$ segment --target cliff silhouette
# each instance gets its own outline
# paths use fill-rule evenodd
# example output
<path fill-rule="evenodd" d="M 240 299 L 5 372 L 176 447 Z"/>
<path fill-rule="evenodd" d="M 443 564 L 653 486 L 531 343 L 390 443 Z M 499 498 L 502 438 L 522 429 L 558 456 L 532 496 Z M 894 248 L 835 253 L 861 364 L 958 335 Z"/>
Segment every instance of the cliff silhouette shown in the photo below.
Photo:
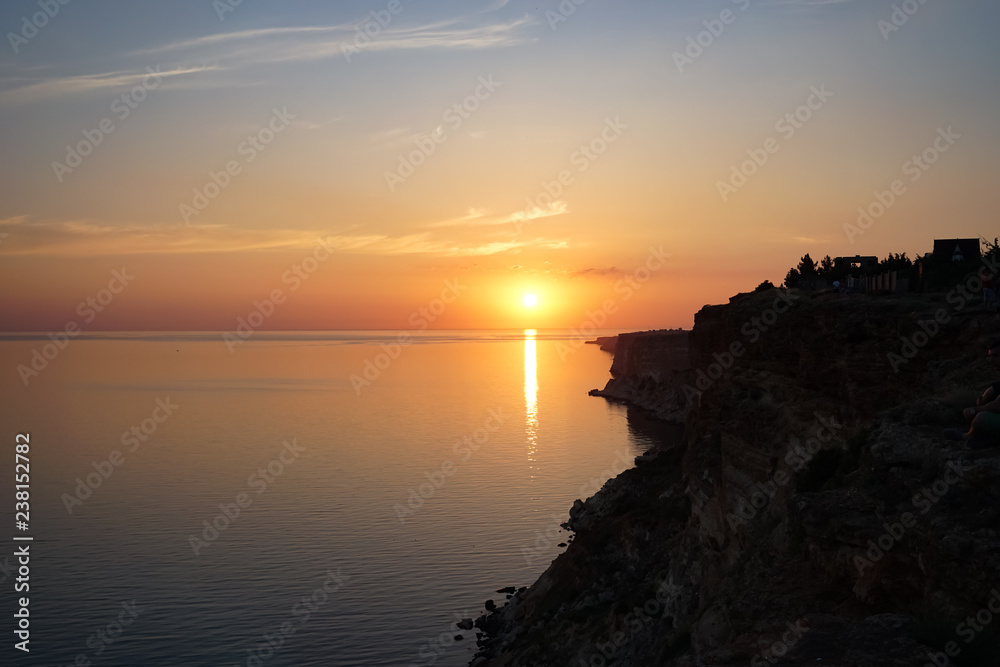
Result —
<path fill-rule="evenodd" d="M 645 332 L 618 336 L 610 383 L 596 394 L 684 426 L 682 439 L 645 455 L 591 498 L 574 502 L 565 524 L 576 536 L 536 582 L 475 622 L 482 633 L 476 666 L 674 665 L 680 667 L 740 665 L 944 665 L 1000 665 L 1000 448 L 973 449 L 943 436 L 944 429 L 963 425 L 962 411 L 1000 372 L 987 354 L 1000 337 L 1000 315 L 985 310 L 974 292 L 847 297 L 836 293 L 767 289 L 701 309 L 690 332 Z"/>

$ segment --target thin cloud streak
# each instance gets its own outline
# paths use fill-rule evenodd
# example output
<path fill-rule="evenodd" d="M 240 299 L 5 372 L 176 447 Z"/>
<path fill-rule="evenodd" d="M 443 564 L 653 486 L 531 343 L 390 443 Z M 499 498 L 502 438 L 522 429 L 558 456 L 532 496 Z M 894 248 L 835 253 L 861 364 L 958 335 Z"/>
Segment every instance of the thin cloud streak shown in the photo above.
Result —
<path fill-rule="evenodd" d="M 493 226 L 517 223 L 524 223 L 539 219 L 567 214 L 569 210 L 568 205 L 564 200 L 558 200 L 543 208 L 537 207 L 523 211 L 518 211 L 505 215 L 495 215 L 483 209 L 470 209 L 466 215 L 458 218 L 426 224 L 425 228 L 442 228 L 466 226 Z"/>
<path fill-rule="evenodd" d="M 342 57 L 344 46 L 352 45 L 359 23 L 324 26 L 300 26 L 267 28 L 214 34 L 131 52 L 131 57 L 175 54 L 179 61 L 160 73 L 160 77 L 171 78 L 203 75 L 233 70 L 252 65 L 305 62 Z M 459 17 L 422 25 L 388 27 L 364 46 L 364 50 L 370 52 L 403 50 L 504 48 L 533 41 L 521 30 L 537 21 L 526 15 L 519 19 L 476 26 L 458 27 L 468 17 Z M 137 71 L 115 71 L 69 76 L 38 77 L 33 79 L 13 78 L 0 79 L 0 85 L 7 84 L 7 89 L 0 91 L 0 104 L 18 104 L 137 85 L 149 76 L 148 70 Z M 232 81 L 219 81 L 219 77 L 202 77 L 185 82 L 187 87 L 208 87 L 250 85 Z"/>
<path fill-rule="evenodd" d="M 153 76 L 148 69 L 138 72 L 119 71 L 96 74 L 54 78 L 35 82 L 0 92 L 0 103 L 13 104 L 29 102 L 41 99 L 73 95 L 114 88 L 120 89 L 139 84 Z M 156 77 L 168 79 L 176 77 L 201 74 L 224 69 L 216 66 L 203 66 L 199 67 L 186 67 L 163 71 L 155 71 Z"/>
<path fill-rule="evenodd" d="M 555 249 L 568 247 L 568 240 L 542 238 L 506 240 L 462 240 L 436 237 L 430 232 L 391 236 L 387 234 L 353 234 L 328 230 L 264 229 L 242 229 L 226 225 L 186 226 L 182 225 L 118 226 L 99 225 L 88 221 L 27 221 L 21 217 L 3 221 L 16 243 L 0 244 L 0 256 L 100 256 L 154 254 L 185 254 L 282 251 L 311 251 L 321 240 L 325 246 L 338 252 L 383 255 L 428 254 L 442 256 L 481 256 L 529 248 Z"/>
<path fill-rule="evenodd" d="M 150 55 L 181 52 L 187 57 L 200 60 L 224 61 L 240 64 L 254 64 L 312 61 L 341 56 L 345 45 L 353 45 L 357 24 L 328 26 L 309 26 L 261 29 L 218 34 L 168 44 L 136 52 L 132 55 Z M 465 19 L 452 19 L 435 23 L 408 27 L 388 27 L 364 46 L 366 52 L 401 50 L 437 49 L 478 49 L 507 47 L 527 43 L 530 39 L 520 33 L 522 29 L 537 22 L 531 16 L 510 21 L 470 27 L 452 27 Z"/>

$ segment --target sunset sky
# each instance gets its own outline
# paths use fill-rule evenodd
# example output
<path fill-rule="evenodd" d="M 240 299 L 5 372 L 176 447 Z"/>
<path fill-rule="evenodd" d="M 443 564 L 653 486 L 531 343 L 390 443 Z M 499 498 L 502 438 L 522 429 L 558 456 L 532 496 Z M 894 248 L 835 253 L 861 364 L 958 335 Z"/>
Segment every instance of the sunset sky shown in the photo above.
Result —
<path fill-rule="evenodd" d="M 1000 5 L 992 0 L 904 2 L 912 15 L 887 0 L 586 0 L 509 0 L 329 2 L 244 0 L 236 6 L 210 0 L 68 2 L 49 18 L 36 1 L 10 0 L 0 7 L 0 156 L 0 304 L 3 330 L 50 331 L 77 319 L 85 330 L 228 330 L 277 288 L 285 297 L 263 329 L 407 329 L 410 318 L 457 282 L 462 290 L 431 328 L 577 327 L 610 300 L 616 305 L 605 326 L 615 328 L 688 327 L 696 310 L 769 279 L 777 283 L 801 255 L 928 253 L 935 237 L 995 237 L 1000 104 Z M 82 322 L 77 305 L 100 292 L 122 269 L 134 277 L 91 322 Z M 844 230 L 899 178 L 906 191 L 859 236 Z M 752 155 L 767 158 L 737 187 L 719 188 Z M 909 161 L 927 151 L 935 161 L 922 167 Z M 522 303 L 528 292 L 539 297 L 534 309 Z"/>

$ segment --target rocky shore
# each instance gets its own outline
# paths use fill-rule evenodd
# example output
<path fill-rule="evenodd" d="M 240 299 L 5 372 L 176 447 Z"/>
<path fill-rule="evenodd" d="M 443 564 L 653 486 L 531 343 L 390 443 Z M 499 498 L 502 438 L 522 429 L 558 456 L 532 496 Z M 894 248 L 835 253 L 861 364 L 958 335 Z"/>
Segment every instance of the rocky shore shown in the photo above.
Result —
<path fill-rule="evenodd" d="M 589 499 L 576 501 L 566 520 L 575 538 L 535 582 L 474 622 L 482 633 L 476 666 L 671 665 L 681 667 L 739 665 L 936 666 L 999 665 L 1000 657 L 1000 448 L 972 451 L 941 436 L 945 427 L 962 425 L 961 411 L 1000 371 L 989 367 L 987 352 L 1000 336 L 1000 316 L 985 313 L 975 302 L 920 295 L 859 298 L 773 290 L 734 297 L 729 304 L 701 309 L 690 332 L 646 332 L 618 336 L 610 383 L 598 394 L 684 425 L 682 441 L 645 456 Z"/>

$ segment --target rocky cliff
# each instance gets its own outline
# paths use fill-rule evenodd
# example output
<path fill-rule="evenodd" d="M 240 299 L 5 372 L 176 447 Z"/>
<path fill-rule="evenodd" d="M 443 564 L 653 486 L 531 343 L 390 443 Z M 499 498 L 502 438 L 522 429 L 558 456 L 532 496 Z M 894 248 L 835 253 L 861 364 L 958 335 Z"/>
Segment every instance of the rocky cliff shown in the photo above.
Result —
<path fill-rule="evenodd" d="M 916 296 L 847 298 L 832 294 L 810 295 L 775 291 L 734 297 L 728 305 L 704 307 L 690 332 L 626 334 L 618 339 L 610 383 L 601 393 L 684 424 L 684 438 L 640 460 L 588 500 L 575 502 L 567 522 L 576 538 L 535 583 L 477 622 L 484 634 L 476 664 L 492 666 L 675 665 L 681 667 L 735 665 L 1000 665 L 1000 448 L 973 450 L 942 437 L 944 427 L 962 425 L 961 411 L 994 378 L 985 354 L 1000 333 L 1000 317 L 985 313 L 973 300 Z"/>
<path fill-rule="evenodd" d="M 689 331 L 651 332 L 619 334 L 611 370 L 612 377 L 603 390 L 593 390 L 591 394 L 621 401 L 646 410 L 656 417 L 670 421 L 683 422 L 690 404 L 681 388 L 690 376 L 691 364 L 688 346 Z"/>

